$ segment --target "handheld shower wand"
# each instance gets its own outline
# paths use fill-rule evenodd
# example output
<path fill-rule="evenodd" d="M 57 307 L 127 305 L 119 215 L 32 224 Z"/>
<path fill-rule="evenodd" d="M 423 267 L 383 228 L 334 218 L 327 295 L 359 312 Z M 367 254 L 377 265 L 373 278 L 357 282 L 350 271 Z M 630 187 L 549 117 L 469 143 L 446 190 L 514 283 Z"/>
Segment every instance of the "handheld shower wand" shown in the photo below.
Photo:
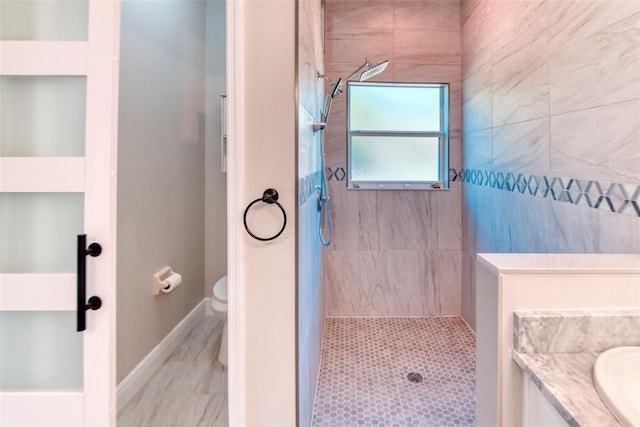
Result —
<path fill-rule="evenodd" d="M 320 184 L 315 187 L 317 192 L 318 204 L 318 210 L 320 214 L 319 235 L 321 243 L 325 246 L 331 245 L 333 234 L 333 228 L 331 212 L 331 204 L 327 186 L 325 171 L 325 143 L 324 132 L 321 136 L 321 175 Z M 326 79 L 332 86 L 325 96 L 324 103 L 324 107 L 321 113 L 321 122 L 313 122 L 313 131 L 316 132 L 325 129 L 328 118 L 330 113 L 333 100 L 336 97 L 342 95 L 343 78 L 339 78 L 334 84 L 328 76 L 318 74 L 318 78 Z M 359 81 L 365 81 L 384 71 L 387 66 L 389 61 L 385 60 L 375 66 L 365 58 L 365 63 L 357 68 L 354 72 L 347 77 L 344 81 L 349 81 L 358 73 L 362 71 L 359 77 Z M 323 222 L 325 217 L 326 219 L 328 236 L 323 235 L 322 226 Z"/>
<path fill-rule="evenodd" d="M 325 96 L 324 108 L 321 114 L 321 122 L 313 122 L 313 130 L 316 132 L 325 128 L 331 109 L 332 103 L 334 98 L 342 95 L 343 78 L 339 78 L 337 82 L 333 84 L 332 80 L 327 76 L 318 73 L 318 78 L 326 79 L 332 86 Z M 384 71 L 390 61 L 385 60 L 375 66 L 366 58 L 365 62 L 346 78 L 344 81 L 349 81 L 359 72 L 364 69 L 359 77 L 359 81 L 365 81 Z"/>

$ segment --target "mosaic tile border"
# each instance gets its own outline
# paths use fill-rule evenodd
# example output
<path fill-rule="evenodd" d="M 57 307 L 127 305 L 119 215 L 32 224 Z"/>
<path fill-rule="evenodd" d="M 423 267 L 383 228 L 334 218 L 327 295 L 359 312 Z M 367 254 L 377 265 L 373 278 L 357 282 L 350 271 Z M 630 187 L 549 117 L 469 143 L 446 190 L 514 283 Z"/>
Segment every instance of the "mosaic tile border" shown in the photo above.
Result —
<path fill-rule="evenodd" d="M 346 172 L 344 168 L 342 167 L 337 167 L 333 169 L 327 167 L 326 170 L 327 176 L 327 180 L 330 181 L 334 180 L 337 181 L 344 181 L 346 177 Z"/>
<path fill-rule="evenodd" d="M 553 200 L 630 216 L 640 217 L 640 185 L 611 182 L 596 180 L 583 180 L 567 177 L 558 177 L 477 169 L 462 169 L 449 168 L 449 183 L 459 182 L 483 186 L 543 198 L 548 198 Z M 328 181 L 343 181 L 346 176 L 345 168 L 339 167 L 334 169 L 328 168 L 326 172 Z M 301 206 L 310 197 L 315 195 L 315 184 L 303 183 L 310 188 L 304 187 L 305 195 L 301 190 L 300 199 Z M 301 182 L 308 178 L 310 182 L 316 182 L 313 177 L 321 175 L 319 171 L 314 174 L 304 178 Z"/>
<path fill-rule="evenodd" d="M 346 178 L 346 170 L 344 167 L 328 168 L 327 166 L 326 171 L 327 181 L 344 181 Z M 457 176 L 457 173 L 455 169 L 449 169 L 450 173 L 450 181 L 453 182 Z"/>
<path fill-rule="evenodd" d="M 316 198 L 316 185 L 320 184 L 321 176 L 321 171 L 319 170 L 302 178 L 298 180 L 298 194 L 299 206 L 304 205 L 311 197 Z"/>
<path fill-rule="evenodd" d="M 450 178 L 451 182 L 457 181 L 497 189 L 578 205 L 614 213 L 640 217 L 640 185 L 619 183 L 594 180 L 583 180 L 567 177 L 551 177 L 539 175 L 464 168 L 458 171 L 450 168 Z"/>

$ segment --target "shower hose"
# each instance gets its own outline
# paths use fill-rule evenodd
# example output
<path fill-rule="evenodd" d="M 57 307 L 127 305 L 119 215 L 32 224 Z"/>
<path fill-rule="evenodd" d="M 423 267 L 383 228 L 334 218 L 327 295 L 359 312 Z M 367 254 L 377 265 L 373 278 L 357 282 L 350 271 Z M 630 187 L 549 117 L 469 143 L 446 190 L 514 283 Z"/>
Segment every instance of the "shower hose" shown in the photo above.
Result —
<path fill-rule="evenodd" d="M 333 227 L 331 213 L 331 202 L 328 193 L 325 171 L 324 132 L 321 138 L 321 183 L 316 188 L 318 195 L 318 208 L 320 212 L 320 220 L 318 228 L 320 241 L 324 246 L 328 246 L 332 243 Z M 324 218 L 326 218 L 327 228 L 327 236 L 324 237 L 322 227 L 324 223 Z"/>
<path fill-rule="evenodd" d="M 323 182 L 323 185 L 320 189 L 320 194 L 321 194 L 319 202 L 321 214 L 320 212 L 319 236 L 321 242 L 324 246 L 328 246 L 332 243 L 333 228 L 331 214 L 331 202 L 329 196 L 325 194 L 326 188 Z M 323 220 L 326 216 L 327 228 L 327 237 L 323 236 L 322 226 L 324 222 Z"/>

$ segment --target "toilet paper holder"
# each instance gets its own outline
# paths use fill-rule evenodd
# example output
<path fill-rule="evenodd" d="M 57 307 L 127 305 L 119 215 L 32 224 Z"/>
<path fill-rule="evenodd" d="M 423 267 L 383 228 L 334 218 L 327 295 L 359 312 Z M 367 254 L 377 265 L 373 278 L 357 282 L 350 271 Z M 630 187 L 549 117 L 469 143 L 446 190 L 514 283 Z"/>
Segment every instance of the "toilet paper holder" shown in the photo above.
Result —
<path fill-rule="evenodd" d="M 157 272 L 153 276 L 153 294 L 158 295 L 162 292 L 166 293 L 170 286 L 166 281 L 170 276 L 177 274 L 168 266 L 163 268 Z"/>

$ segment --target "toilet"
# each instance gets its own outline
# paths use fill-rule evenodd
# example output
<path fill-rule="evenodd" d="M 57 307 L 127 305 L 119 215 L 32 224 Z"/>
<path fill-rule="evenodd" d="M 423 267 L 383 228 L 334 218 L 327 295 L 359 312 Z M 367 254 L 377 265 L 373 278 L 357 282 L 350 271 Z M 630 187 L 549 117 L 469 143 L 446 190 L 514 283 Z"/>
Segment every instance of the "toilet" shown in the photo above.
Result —
<path fill-rule="evenodd" d="M 227 367 L 227 293 L 228 289 L 227 284 L 227 276 L 224 276 L 214 284 L 210 301 L 210 305 L 213 311 L 223 322 L 223 329 L 220 346 L 217 357 L 218 361 L 224 366 Z"/>

